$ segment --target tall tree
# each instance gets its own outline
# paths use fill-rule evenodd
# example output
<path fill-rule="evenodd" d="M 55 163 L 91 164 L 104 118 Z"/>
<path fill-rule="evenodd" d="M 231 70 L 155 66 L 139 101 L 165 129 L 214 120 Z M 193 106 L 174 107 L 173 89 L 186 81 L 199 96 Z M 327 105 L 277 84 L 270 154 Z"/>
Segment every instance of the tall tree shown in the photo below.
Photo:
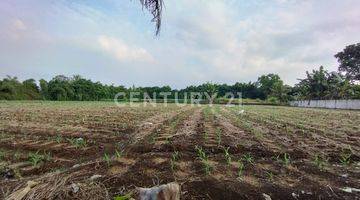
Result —
<path fill-rule="evenodd" d="M 360 42 L 356 44 L 350 45 L 346 47 L 343 51 L 336 54 L 335 56 L 340 64 L 338 71 L 345 73 L 346 77 L 352 82 L 356 81 L 360 81 Z"/>
<path fill-rule="evenodd" d="M 283 82 L 279 76 L 280 75 L 274 74 L 266 74 L 268 75 L 263 75 L 258 78 L 258 81 L 259 87 L 263 94 L 263 98 L 266 98 L 271 95 L 272 92 L 274 87 L 277 85 L 277 88 L 279 85 L 283 85 Z"/>
<path fill-rule="evenodd" d="M 48 100 L 51 98 L 49 98 L 48 83 L 46 80 L 42 79 L 39 80 L 40 88 L 40 92 L 44 100 Z"/>

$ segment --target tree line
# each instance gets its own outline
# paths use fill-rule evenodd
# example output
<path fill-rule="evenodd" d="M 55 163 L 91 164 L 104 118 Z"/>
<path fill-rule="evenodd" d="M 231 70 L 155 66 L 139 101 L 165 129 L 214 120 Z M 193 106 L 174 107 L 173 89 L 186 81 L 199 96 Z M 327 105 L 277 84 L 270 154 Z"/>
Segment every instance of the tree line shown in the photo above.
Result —
<path fill-rule="evenodd" d="M 96 101 L 109 99 L 113 99 L 117 93 L 122 92 L 126 94 L 124 98 L 128 98 L 130 92 L 139 92 L 138 98 L 143 98 L 146 93 L 152 98 L 163 98 L 163 96 L 152 96 L 153 93 L 158 94 L 161 92 L 168 92 L 171 94 L 166 98 L 189 98 L 186 94 L 193 92 L 213 94 L 217 92 L 217 97 L 223 97 L 228 93 L 232 93 L 237 95 L 238 91 L 242 93 L 242 98 L 267 100 L 277 102 L 286 102 L 290 100 L 318 99 L 360 99 L 360 43 L 348 46 L 341 52 L 335 55 L 339 62 L 338 71 L 329 72 L 322 66 L 311 72 L 306 72 L 306 78 L 302 79 L 293 87 L 285 84 L 278 74 L 269 74 L 260 76 L 257 81 L 245 83 L 238 82 L 232 85 L 224 84 L 205 83 L 197 86 L 189 86 L 181 90 L 173 89 L 169 86 L 139 87 L 134 86 L 127 88 L 123 86 L 106 85 L 99 82 L 95 82 L 77 75 L 71 77 L 67 77 L 63 75 L 56 76 L 49 81 L 41 79 L 38 85 L 34 79 L 29 79 L 21 82 L 15 77 L 8 76 L 0 81 L 0 100 L 56 100 L 65 101 L 69 100 L 74 101 Z"/>

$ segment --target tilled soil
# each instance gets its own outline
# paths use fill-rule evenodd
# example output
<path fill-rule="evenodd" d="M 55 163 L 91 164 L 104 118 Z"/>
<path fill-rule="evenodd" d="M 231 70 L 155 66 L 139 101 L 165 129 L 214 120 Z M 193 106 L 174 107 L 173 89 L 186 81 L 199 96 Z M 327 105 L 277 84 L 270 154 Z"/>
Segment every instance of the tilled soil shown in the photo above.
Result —
<path fill-rule="evenodd" d="M 175 181 L 181 184 L 182 192 L 182 199 L 265 199 L 265 194 L 274 199 L 360 199 L 360 193 L 342 191 L 345 187 L 360 188 L 359 141 L 359 132 L 346 130 L 343 134 L 351 136 L 326 136 L 326 127 L 319 131 L 317 128 L 304 127 L 298 135 L 298 129 L 292 121 L 280 122 L 279 118 L 267 119 L 239 114 L 236 109 L 225 107 L 192 106 L 175 107 L 124 109 L 118 111 L 108 110 L 101 115 L 96 109 L 90 111 L 99 117 L 92 117 L 85 108 L 75 111 L 48 108 L 47 113 L 51 112 L 56 119 L 46 118 L 42 110 L 37 110 L 39 117 L 28 117 L 31 110 L 24 110 L 26 114 L 6 108 L 0 108 L 5 114 L 0 121 L 1 126 L 0 149 L 6 153 L 1 162 L 3 177 L 0 182 L 3 197 L 24 185 L 27 180 L 39 180 L 46 181 L 45 177 L 53 173 L 61 176 L 74 177 L 67 184 L 89 182 L 89 176 L 102 175 L 96 182 L 105 188 L 109 198 L 130 193 L 137 187 L 148 187 Z M 43 161 L 35 166 L 28 161 L 28 152 L 37 152 L 41 154 L 51 153 L 51 159 Z M 70 141 L 80 138 L 86 140 L 86 145 L 82 146 Z M 346 164 L 339 159 L 346 151 L 350 151 Z M 205 154 L 206 160 L 199 155 L 199 148 Z M 44 119 L 44 126 L 39 126 L 41 117 Z M 4 172 L 10 168 L 13 170 L 10 175 Z M 101 122 L 102 115 L 109 121 Z M 79 118 L 85 118 L 76 122 L 70 120 Z M 352 113 L 357 118 L 359 113 Z M 229 154 L 225 154 L 226 149 Z"/>

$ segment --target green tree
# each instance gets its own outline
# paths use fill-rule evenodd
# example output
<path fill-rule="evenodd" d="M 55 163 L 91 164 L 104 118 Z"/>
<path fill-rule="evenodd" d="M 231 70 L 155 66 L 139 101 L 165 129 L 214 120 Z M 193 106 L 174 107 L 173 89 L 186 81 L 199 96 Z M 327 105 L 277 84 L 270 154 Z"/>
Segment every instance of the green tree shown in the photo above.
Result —
<path fill-rule="evenodd" d="M 49 98 L 48 83 L 46 80 L 42 79 L 39 80 L 40 88 L 40 92 L 41 94 L 43 99 L 45 100 L 49 100 L 51 98 Z"/>
<path fill-rule="evenodd" d="M 32 100 L 38 99 L 42 99 L 41 98 L 40 90 L 36 83 L 34 79 L 28 79 L 22 82 L 22 93 L 27 96 L 24 98 Z"/>
<path fill-rule="evenodd" d="M 260 90 L 261 90 L 262 94 L 262 99 L 265 99 L 273 93 L 275 89 L 275 87 L 279 87 L 277 88 L 278 91 L 278 88 L 283 85 L 283 82 L 279 76 L 280 75 L 274 74 L 269 74 L 267 75 L 263 75 L 259 77 L 257 82 Z"/>
<path fill-rule="evenodd" d="M 336 54 L 335 56 L 340 64 L 339 68 L 338 69 L 339 71 L 345 73 L 346 77 L 352 82 L 356 81 L 360 81 L 360 42 L 356 44 L 350 45 L 346 47 L 343 51 Z"/>

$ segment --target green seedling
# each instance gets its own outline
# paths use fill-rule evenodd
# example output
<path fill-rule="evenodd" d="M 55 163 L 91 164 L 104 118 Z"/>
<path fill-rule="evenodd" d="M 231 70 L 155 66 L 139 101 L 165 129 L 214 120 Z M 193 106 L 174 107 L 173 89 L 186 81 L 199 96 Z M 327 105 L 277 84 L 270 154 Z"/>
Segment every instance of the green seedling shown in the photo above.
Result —
<path fill-rule="evenodd" d="M 57 143 L 61 143 L 63 140 L 62 136 L 61 135 L 57 135 L 55 138 L 55 140 Z"/>
<path fill-rule="evenodd" d="M 350 165 L 351 161 L 351 158 L 352 154 L 350 153 L 342 153 L 340 156 L 339 160 L 342 165 L 346 166 Z"/>
<path fill-rule="evenodd" d="M 39 154 L 39 151 L 38 151 L 34 153 L 30 152 L 32 153 L 29 153 L 28 157 L 29 161 L 32 165 L 36 167 L 39 164 L 46 159 L 45 158 L 43 155 Z"/>
<path fill-rule="evenodd" d="M 266 172 L 266 175 L 269 182 L 272 182 L 274 178 L 274 174 L 271 172 Z"/>
<path fill-rule="evenodd" d="M 327 160 L 325 159 L 321 156 L 317 154 L 316 154 L 314 158 L 313 163 L 321 170 L 323 170 L 326 164 Z"/>
<path fill-rule="evenodd" d="M 15 160 L 19 160 L 21 156 L 22 155 L 18 152 L 15 152 L 14 154 L 14 158 Z M 1 160 L 1 159 L 0 158 L 0 160 Z"/>
<path fill-rule="evenodd" d="M 179 157 L 179 152 L 178 151 L 174 151 L 172 155 L 172 160 L 177 161 L 178 160 L 180 156 Z"/>
<path fill-rule="evenodd" d="M 166 137 L 166 144 L 171 144 L 171 138 L 170 137 Z"/>
<path fill-rule="evenodd" d="M 206 154 L 202 148 L 203 147 L 198 147 L 196 144 L 195 148 L 197 152 L 197 154 L 200 160 L 207 160 L 207 158 Z"/>
<path fill-rule="evenodd" d="M 231 147 L 226 147 L 228 148 L 224 148 L 224 154 L 227 165 L 230 165 L 231 163 L 231 156 L 229 152 L 229 148 Z"/>
<path fill-rule="evenodd" d="M 44 153 L 43 158 L 44 156 L 44 161 L 51 161 L 52 159 L 51 153 L 49 151 L 48 153 Z"/>
<path fill-rule="evenodd" d="M 129 194 L 114 197 L 114 200 L 128 200 L 132 199 L 131 195 L 132 197 L 132 193 L 127 193 Z"/>
<path fill-rule="evenodd" d="M 121 158 L 123 154 L 123 151 L 118 151 L 116 148 L 115 153 L 115 157 L 117 158 Z"/>
<path fill-rule="evenodd" d="M 105 153 L 103 157 L 103 160 L 108 164 L 106 165 L 110 166 L 111 160 L 110 156 L 106 153 Z"/>
<path fill-rule="evenodd" d="M 149 142 L 152 144 L 154 144 L 156 141 L 156 135 L 154 134 L 150 136 L 150 138 Z"/>
<path fill-rule="evenodd" d="M 288 166 L 290 163 L 290 157 L 288 153 L 284 153 L 282 159 L 280 154 L 279 156 L 278 154 L 277 159 L 277 160 L 281 162 L 286 166 Z"/>
<path fill-rule="evenodd" d="M 68 140 L 71 144 L 72 145 L 76 147 L 77 148 L 83 148 L 87 146 L 87 144 L 86 140 L 85 140 L 82 138 L 67 138 L 67 142 Z"/>
<path fill-rule="evenodd" d="M 254 160 L 252 156 L 251 156 L 249 152 L 247 155 L 246 153 L 243 157 L 243 160 L 250 164 L 253 164 L 253 160 Z"/>
<path fill-rule="evenodd" d="M 204 139 L 206 142 L 208 138 L 208 134 L 205 130 L 204 135 Z"/>
<path fill-rule="evenodd" d="M 241 178 L 243 175 L 245 167 L 244 163 L 240 160 L 238 162 L 238 170 L 237 174 L 239 179 L 241 179 Z"/>
<path fill-rule="evenodd" d="M 208 157 L 204 151 L 201 147 L 195 146 L 195 148 L 197 152 L 197 154 L 200 160 L 203 164 L 204 166 L 204 170 L 206 174 L 206 175 L 210 175 L 212 168 L 208 160 Z"/>
<path fill-rule="evenodd" d="M 2 161 L 5 157 L 5 152 L 0 150 L 0 161 Z"/>
<path fill-rule="evenodd" d="M 172 154 L 170 162 L 171 166 L 171 168 L 174 172 L 176 165 L 175 164 L 176 162 L 179 158 L 179 153 L 180 152 L 176 151 Z"/>
<path fill-rule="evenodd" d="M 211 173 L 212 168 L 209 162 L 207 161 L 209 160 L 204 160 L 202 161 L 204 166 L 204 170 L 206 174 L 206 175 L 210 175 Z"/>
<path fill-rule="evenodd" d="M 221 130 L 222 129 L 218 128 L 216 130 L 216 135 L 218 146 L 222 145 L 221 144 Z"/>

